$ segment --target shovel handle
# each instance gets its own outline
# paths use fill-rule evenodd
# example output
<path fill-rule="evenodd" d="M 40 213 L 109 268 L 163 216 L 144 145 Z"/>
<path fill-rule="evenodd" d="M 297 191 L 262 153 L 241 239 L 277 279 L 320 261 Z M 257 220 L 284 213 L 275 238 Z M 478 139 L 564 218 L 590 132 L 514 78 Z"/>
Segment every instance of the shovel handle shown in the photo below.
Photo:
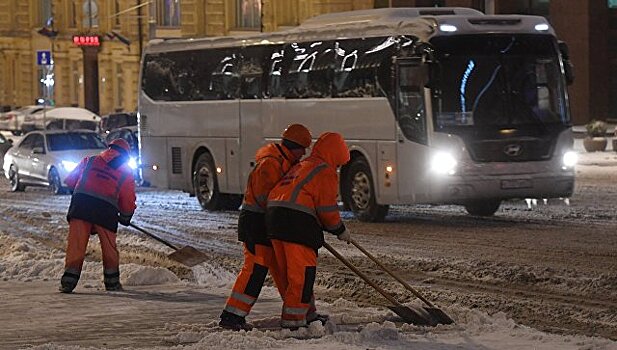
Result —
<path fill-rule="evenodd" d="M 395 299 L 388 293 L 376 284 L 371 280 L 363 273 L 359 270 L 346 259 L 331 246 L 328 243 L 324 242 L 323 245 L 326 249 L 351 270 L 368 284 L 372 287 L 394 305 L 398 307 L 405 307 Z"/>
<path fill-rule="evenodd" d="M 359 244 L 354 240 L 350 238 L 350 242 L 376 264 L 384 271 L 394 278 L 399 282 L 408 290 L 430 307 L 434 308 L 436 307 L 421 294 L 412 287 L 405 281 L 402 278 L 395 274 L 384 265 L 371 254 L 367 251 Z"/>
<path fill-rule="evenodd" d="M 129 226 L 134 228 L 152 238 L 158 241 L 175 250 L 178 250 L 178 248 L 173 245 L 172 244 L 153 234 L 149 232 L 144 229 L 139 227 L 132 223 L 130 223 Z"/>

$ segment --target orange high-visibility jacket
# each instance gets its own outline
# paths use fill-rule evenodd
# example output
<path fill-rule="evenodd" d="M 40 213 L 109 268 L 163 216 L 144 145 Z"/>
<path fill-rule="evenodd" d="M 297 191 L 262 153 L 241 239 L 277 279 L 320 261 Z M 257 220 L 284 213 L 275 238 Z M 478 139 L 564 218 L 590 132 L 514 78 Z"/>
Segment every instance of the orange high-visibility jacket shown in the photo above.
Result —
<path fill-rule="evenodd" d="M 291 167 L 293 164 L 294 157 L 288 149 L 282 145 L 273 143 L 262 147 L 256 153 L 256 164 L 249 176 L 244 196 L 238 223 L 238 237 L 240 241 L 251 243 L 270 245 L 269 240 L 266 235 L 265 218 L 266 207 L 268 195 L 272 189 L 276 184 Z"/>
<path fill-rule="evenodd" d="M 107 149 L 98 155 L 84 158 L 80 163 L 69 175 L 65 181 L 66 184 L 73 192 L 67 218 L 70 222 L 71 218 L 84 220 L 101 226 L 114 232 L 117 231 L 119 215 L 130 220 L 136 208 L 135 184 L 131 168 L 121 159 L 121 155 L 117 150 Z"/>
<path fill-rule="evenodd" d="M 270 192 L 266 219 L 269 237 L 277 239 L 306 245 L 317 249 L 321 247 L 324 239 L 322 230 L 338 235 L 344 231 L 345 227 L 341 219 L 337 204 L 338 182 L 336 168 L 349 161 L 350 157 L 348 149 L 341 135 L 337 133 L 323 133 L 314 146 L 309 157 L 292 168 Z"/>

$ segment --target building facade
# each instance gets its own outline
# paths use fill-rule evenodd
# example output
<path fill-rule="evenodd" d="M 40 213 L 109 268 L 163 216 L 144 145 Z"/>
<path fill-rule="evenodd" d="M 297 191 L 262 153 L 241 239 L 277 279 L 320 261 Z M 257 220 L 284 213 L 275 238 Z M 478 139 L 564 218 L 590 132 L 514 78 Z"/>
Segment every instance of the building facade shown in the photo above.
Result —
<path fill-rule="evenodd" d="M 45 97 L 57 106 L 82 106 L 103 114 L 124 110 L 131 111 L 136 109 L 139 63 L 143 47 L 151 38 L 192 37 L 233 35 L 258 31 L 274 31 L 296 26 L 308 18 L 326 13 L 384 7 L 445 6 L 472 7 L 489 13 L 504 14 L 522 13 L 546 16 L 554 26 L 559 37 L 568 43 L 575 68 L 576 82 L 569 87 L 573 120 L 578 125 L 593 119 L 617 118 L 617 0 L 313 0 L 0 0 L 0 106 L 7 108 L 32 104 Z M 98 46 L 82 41 L 80 46 L 79 36 L 97 37 Z M 41 53 L 50 52 L 54 62 L 41 62 Z"/>

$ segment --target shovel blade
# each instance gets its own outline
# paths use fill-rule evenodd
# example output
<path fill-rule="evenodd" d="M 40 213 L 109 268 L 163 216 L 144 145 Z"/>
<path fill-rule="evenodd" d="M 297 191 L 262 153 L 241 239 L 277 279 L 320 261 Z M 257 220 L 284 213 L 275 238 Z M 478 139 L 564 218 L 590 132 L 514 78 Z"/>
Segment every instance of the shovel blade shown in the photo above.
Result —
<path fill-rule="evenodd" d="M 442 310 L 438 308 L 428 307 L 424 307 L 424 311 L 425 309 L 430 315 L 436 323 L 448 325 L 449 324 L 454 324 L 454 320 L 449 316 Z"/>
<path fill-rule="evenodd" d="M 185 246 L 168 255 L 169 258 L 180 263 L 190 267 L 197 265 L 209 259 L 205 254 L 195 248 L 191 246 Z"/>
<path fill-rule="evenodd" d="M 436 308 L 430 308 L 410 307 L 400 305 L 402 306 L 389 306 L 387 307 L 407 323 L 422 326 L 436 326 L 439 324 L 451 324 L 455 322 L 441 310 Z"/>

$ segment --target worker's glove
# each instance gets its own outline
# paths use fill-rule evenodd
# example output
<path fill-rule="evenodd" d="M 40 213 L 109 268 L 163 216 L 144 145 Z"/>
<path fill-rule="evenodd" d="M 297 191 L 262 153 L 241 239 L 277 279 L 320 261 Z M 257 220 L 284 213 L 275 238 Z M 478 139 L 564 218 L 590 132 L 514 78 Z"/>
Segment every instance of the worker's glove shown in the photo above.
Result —
<path fill-rule="evenodd" d="M 349 244 L 352 238 L 351 237 L 350 231 L 348 229 L 344 229 L 346 230 L 342 232 L 342 233 L 337 236 L 338 239 L 346 242 Z"/>
<path fill-rule="evenodd" d="M 120 214 L 118 217 L 118 221 L 121 225 L 128 226 L 130 225 L 130 222 L 132 218 L 132 215 L 124 215 Z"/>

